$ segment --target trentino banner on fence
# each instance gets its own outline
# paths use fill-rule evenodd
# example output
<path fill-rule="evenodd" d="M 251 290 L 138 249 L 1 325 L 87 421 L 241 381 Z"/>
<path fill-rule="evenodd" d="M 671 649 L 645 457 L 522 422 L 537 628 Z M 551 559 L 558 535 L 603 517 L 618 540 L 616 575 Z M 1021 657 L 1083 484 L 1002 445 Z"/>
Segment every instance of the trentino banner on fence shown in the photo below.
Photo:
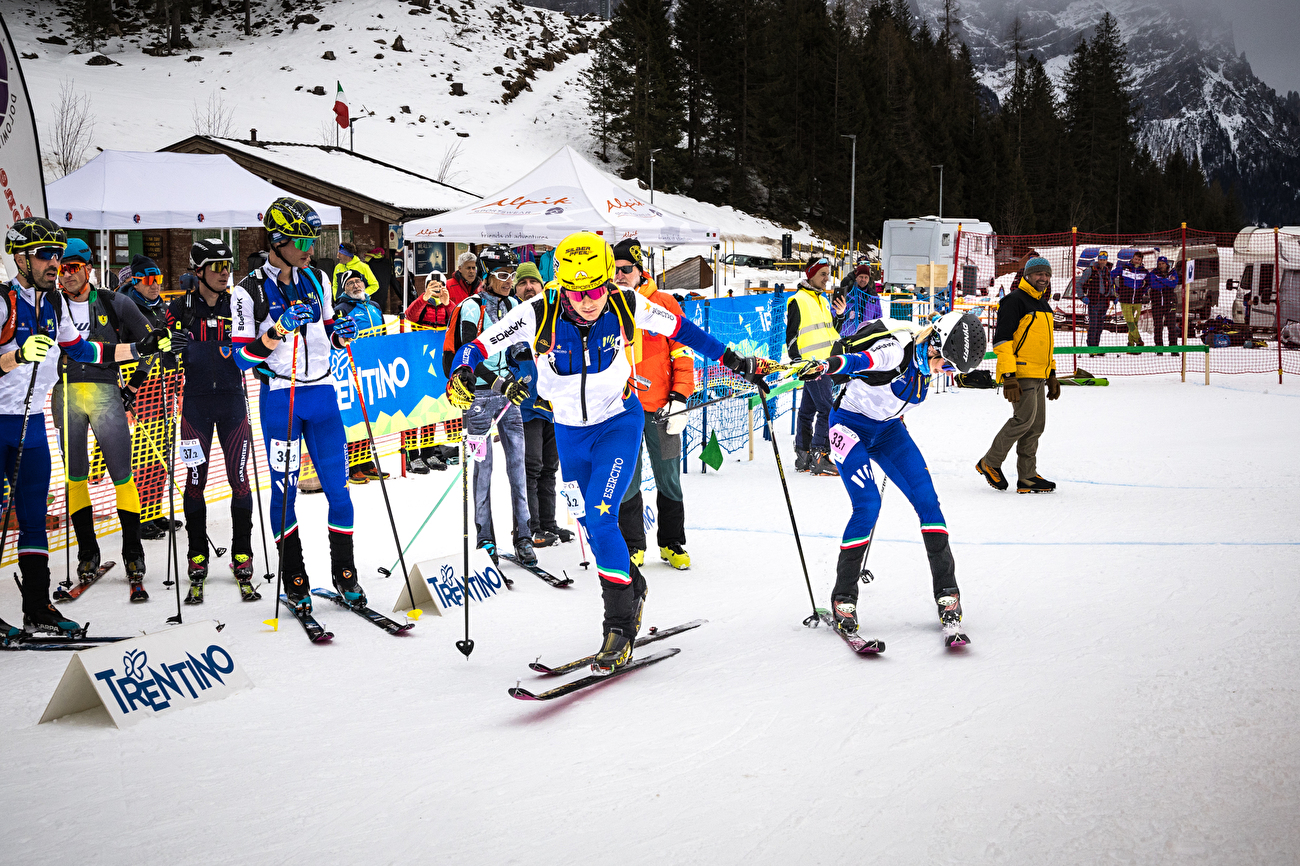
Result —
<path fill-rule="evenodd" d="M 357 339 L 351 346 L 357 374 L 354 380 L 347 351 L 334 350 L 331 361 L 332 382 L 336 389 L 338 402 L 349 441 L 360 441 L 366 438 L 365 420 L 362 413 L 362 396 L 375 437 L 460 418 L 460 411 L 451 407 L 445 397 L 446 385 L 440 362 L 441 332 L 417 331 Z M 362 392 L 358 396 L 355 381 L 360 381 Z"/>

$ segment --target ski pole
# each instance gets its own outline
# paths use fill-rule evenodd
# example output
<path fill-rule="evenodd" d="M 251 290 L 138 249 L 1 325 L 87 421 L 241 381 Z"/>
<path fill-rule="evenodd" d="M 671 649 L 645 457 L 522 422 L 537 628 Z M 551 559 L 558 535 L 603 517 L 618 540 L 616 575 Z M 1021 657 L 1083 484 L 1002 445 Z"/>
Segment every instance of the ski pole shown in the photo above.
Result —
<path fill-rule="evenodd" d="M 583 526 L 579 521 L 577 524 L 577 533 L 579 540 L 583 558 L 579 565 L 585 569 L 587 569 L 590 564 L 583 539 Z"/>
<path fill-rule="evenodd" d="M 365 424 L 367 437 L 378 476 L 398 556 L 403 572 L 411 608 L 406 614 L 411 620 L 418 620 L 423 611 L 415 606 L 410 576 L 404 560 L 404 554 L 387 491 L 378 452 L 368 414 L 368 410 L 350 343 L 346 346 L 353 383 L 356 388 Z"/>
<path fill-rule="evenodd" d="M 803 572 L 808 590 L 813 613 L 802 623 L 806 626 L 816 627 L 820 621 L 802 547 L 792 503 L 775 435 L 771 414 L 764 395 L 760 395 L 760 401 L 763 407 L 766 428 L 771 439 L 778 472 L 787 506 Z M 765 392 L 766 388 L 760 385 L 760 390 Z"/>
<path fill-rule="evenodd" d="M 63 354 L 61 358 L 62 376 L 62 429 L 60 439 L 63 455 L 63 462 L 65 509 L 64 519 L 65 525 L 65 579 L 59 584 L 65 587 L 72 587 L 72 572 L 70 562 L 70 510 L 68 473 L 69 469 L 68 416 L 68 403 L 69 399 L 67 371 L 67 356 Z"/>
<path fill-rule="evenodd" d="M 456 648 L 468 659 L 474 648 L 474 643 L 470 637 L 469 590 L 470 557 L 469 550 L 469 484 L 467 434 L 462 414 L 462 435 L 461 452 L 463 507 L 464 600 L 465 613 L 465 639 L 456 641 Z"/>
<path fill-rule="evenodd" d="M 408 552 L 420 535 L 423 530 L 439 507 L 449 494 L 459 479 L 459 474 L 464 471 L 463 465 L 455 476 L 453 476 L 452 482 L 437 501 L 404 549 L 403 553 Z M 391 576 L 391 568 L 397 568 L 398 563 L 395 561 L 390 569 L 380 568 L 379 570 L 382 575 L 386 577 Z"/>
<path fill-rule="evenodd" d="M 167 371 L 164 367 L 161 371 L 165 410 L 168 418 L 168 446 L 166 467 L 169 483 L 168 488 L 169 510 L 169 557 L 167 569 L 169 575 L 174 567 L 176 574 L 175 591 L 177 607 L 176 615 L 167 619 L 168 623 L 180 624 L 183 622 L 181 610 L 180 575 L 176 541 L 174 460 L 176 427 L 177 419 L 172 417 L 174 405 L 168 379 Z"/>
<path fill-rule="evenodd" d="M 3 511 L 3 529 L 0 529 L 0 560 L 2 560 L 7 541 L 8 528 L 10 515 L 18 490 L 22 461 L 25 448 L 25 439 L 28 427 L 30 404 L 40 364 L 33 361 L 33 368 L 24 400 L 22 425 L 12 481 Z M 37 330 L 41 319 L 41 313 L 45 292 L 34 292 Z"/>
<path fill-rule="evenodd" d="M 728 400 L 741 395 L 735 393 L 731 393 L 721 397 L 715 398 L 686 408 L 679 411 L 661 415 L 656 413 L 656 424 L 664 425 L 668 419 L 691 412 L 695 410 Z"/>
<path fill-rule="evenodd" d="M 284 470 L 282 479 L 283 491 L 281 520 L 278 539 L 278 555 L 275 617 L 265 622 L 278 632 L 278 617 L 284 572 L 284 553 L 287 543 L 285 528 L 287 521 L 287 505 L 289 494 L 289 449 L 293 438 L 294 404 L 296 385 L 297 348 L 299 333 L 295 330 L 293 343 L 288 408 L 288 420 L 285 444 Z M 268 461 L 274 460 L 268 455 Z"/>
<path fill-rule="evenodd" d="M 249 428 L 249 448 L 252 458 L 254 471 L 253 476 L 257 499 L 259 520 L 264 560 L 264 568 L 269 568 L 269 557 L 265 534 L 265 520 L 260 489 L 260 479 L 256 456 L 256 445 L 251 425 L 251 406 L 247 392 L 247 383 L 245 378 L 241 377 L 241 381 L 245 398 L 246 417 Z M 275 577 L 267 570 L 263 576 L 266 583 L 271 582 Z"/>

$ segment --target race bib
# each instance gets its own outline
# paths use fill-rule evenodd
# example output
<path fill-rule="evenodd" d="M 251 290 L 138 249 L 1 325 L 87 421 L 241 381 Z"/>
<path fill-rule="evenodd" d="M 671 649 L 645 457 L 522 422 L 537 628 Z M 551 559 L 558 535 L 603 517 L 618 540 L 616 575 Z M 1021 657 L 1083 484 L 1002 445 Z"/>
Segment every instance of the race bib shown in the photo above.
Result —
<path fill-rule="evenodd" d="M 485 460 L 488 452 L 488 434 L 482 434 L 480 435 L 467 435 L 466 440 L 468 452 L 475 462 L 481 462 Z"/>
<path fill-rule="evenodd" d="M 299 440 L 287 441 L 272 439 L 270 443 L 270 451 L 268 458 L 271 469 L 285 474 L 298 471 L 300 467 L 300 449 L 297 445 Z"/>
<path fill-rule="evenodd" d="M 829 435 L 829 441 L 832 454 L 837 462 L 842 463 L 854 446 L 860 442 L 859 436 L 850 429 L 842 425 L 838 424 L 830 428 Z"/>
<path fill-rule="evenodd" d="M 207 458 L 204 454 L 200 440 L 196 438 L 194 439 L 184 439 L 179 441 L 179 456 L 184 465 L 191 468 L 198 466 L 206 462 Z"/>
<path fill-rule="evenodd" d="M 585 504 L 581 490 L 577 481 L 566 481 L 559 491 L 564 498 L 569 512 L 575 520 L 585 517 Z"/>

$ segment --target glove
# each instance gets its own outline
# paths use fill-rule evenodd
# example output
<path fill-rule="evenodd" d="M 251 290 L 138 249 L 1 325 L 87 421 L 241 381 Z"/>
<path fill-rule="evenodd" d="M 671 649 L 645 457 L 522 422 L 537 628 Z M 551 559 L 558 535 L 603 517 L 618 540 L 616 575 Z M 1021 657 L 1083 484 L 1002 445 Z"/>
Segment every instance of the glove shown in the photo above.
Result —
<path fill-rule="evenodd" d="M 827 373 L 829 369 L 829 362 L 825 361 L 809 360 L 805 360 L 791 372 L 793 376 L 805 382 L 816 380 Z"/>
<path fill-rule="evenodd" d="M 159 328 L 151 331 L 147 336 L 136 343 L 136 350 L 141 356 L 162 352 L 170 352 L 172 345 L 171 332 L 164 328 Z"/>
<path fill-rule="evenodd" d="M 15 354 L 15 360 L 16 364 L 39 363 L 44 360 L 48 352 L 54 346 L 54 339 L 42 334 L 36 334 L 27 338 Z"/>
<path fill-rule="evenodd" d="M 668 403 L 655 414 L 663 421 L 665 435 L 671 436 L 680 436 L 687 423 L 687 399 L 677 392 L 670 392 Z"/>
<path fill-rule="evenodd" d="M 355 338 L 357 331 L 356 321 L 349 317 L 334 320 L 332 335 L 337 344 L 340 340 L 345 344 Z"/>
<path fill-rule="evenodd" d="M 1003 385 L 1003 396 L 1011 403 L 1018 403 L 1021 397 L 1021 390 L 1017 380 L 1014 374 L 1008 374 L 1003 377 L 1002 383 Z"/>
<path fill-rule="evenodd" d="M 1049 375 L 1046 384 L 1048 400 L 1055 400 L 1059 398 L 1060 394 L 1060 384 L 1056 376 L 1056 371 L 1052 370 Z"/>
<path fill-rule="evenodd" d="M 128 386 L 120 388 L 120 394 L 125 412 L 132 412 L 137 398 L 137 391 Z"/>
<path fill-rule="evenodd" d="M 475 375 L 469 367 L 462 367 L 453 372 L 447 388 L 447 398 L 453 407 L 463 410 L 467 409 L 472 405 L 474 397 Z"/>
<path fill-rule="evenodd" d="M 178 327 L 170 332 L 170 351 L 177 354 L 182 352 L 187 348 L 190 341 L 187 333 Z"/>
<path fill-rule="evenodd" d="M 299 301 L 291 305 L 279 318 L 276 323 L 277 334 L 282 337 L 313 320 L 314 313 L 311 307 L 303 302 Z"/>
<path fill-rule="evenodd" d="M 764 358 L 752 356 L 740 356 L 728 347 L 724 352 L 720 361 L 724 366 L 756 385 L 765 385 L 762 378 L 772 371 L 772 363 Z"/>
<path fill-rule="evenodd" d="M 493 383 L 492 390 L 497 393 L 503 394 L 508 401 L 516 406 L 520 406 L 529 396 L 528 383 L 532 377 L 528 377 L 523 380 L 516 380 L 510 373 L 500 377 Z"/>

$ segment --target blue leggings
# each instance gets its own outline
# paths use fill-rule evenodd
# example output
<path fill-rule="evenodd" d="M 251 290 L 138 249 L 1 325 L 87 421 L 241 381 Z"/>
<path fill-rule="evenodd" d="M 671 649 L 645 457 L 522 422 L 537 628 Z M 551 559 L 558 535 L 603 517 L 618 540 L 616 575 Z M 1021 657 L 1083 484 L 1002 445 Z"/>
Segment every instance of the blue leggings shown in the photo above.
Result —
<path fill-rule="evenodd" d="M 0 461 L 7 490 L 18 493 L 14 503 L 18 523 L 17 552 L 19 556 L 28 555 L 48 556 L 46 521 L 46 504 L 51 472 L 51 458 L 43 413 L 29 415 L 19 477 L 15 479 L 14 475 L 23 420 L 21 415 L 0 415 Z"/>
<path fill-rule="evenodd" d="M 354 512 L 347 486 L 346 436 L 337 404 L 336 389 L 329 383 L 295 387 L 292 431 L 289 435 L 289 448 L 296 453 L 296 440 L 301 436 L 328 501 L 328 523 L 331 558 L 336 570 L 343 566 L 352 567 L 352 539 Z M 301 543 L 298 539 L 295 505 L 299 472 L 292 472 L 285 524 L 281 527 L 285 475 L 275 465 L 292 465 L 281 458 L 278 462 L 272 440 L 284 442 L 289 429 L 289 388 L 270 390 L 264 383 L 260 396 L 261 421 L 272 481 L 269 514 L 277 543 L 284 537 L 290 541 L 285 547 L 285 572 L 290 575 L 302 570 Z"/>
<path fill-rule="evenodd" d="M 618 523 L 620 504 L 630 483 L 640 483 L 634 473 L 643 431 L 644 413 L 636 397 L 625 400 L 625 411 L 599 424 L 587 427 L 555 424 L 555 433 L 564 482 L 576 481 L 581 489 L 586 513 L 580 520 L 590 539 L 605 602 L 605 630 L 615 626 L 624 629 L 624 635 L 632 636 L 638 597 L 644 592 L 644 580 L 630 562 L 629 553 Z"/>
<path fill-rule="evenodd" d="M 863 560 L 879 515 L 882 500 L 869 464 L 873 459 L 910 502 L 918 515 L 930 565 L 936 599 L 944 589 L 956 589 L 955 568 L 949 545 L 948 531 L 925 460 L 911 438 L 901 418 L 879 421 L 846 410 L 835 409 L 830 418 L 830 426 L 841 425 L 853 431 L 860 438 L 840 465 L 840 477 L 851 499 L 853 510 L 843 535 L 833 598 L 856 601 Z"/>

